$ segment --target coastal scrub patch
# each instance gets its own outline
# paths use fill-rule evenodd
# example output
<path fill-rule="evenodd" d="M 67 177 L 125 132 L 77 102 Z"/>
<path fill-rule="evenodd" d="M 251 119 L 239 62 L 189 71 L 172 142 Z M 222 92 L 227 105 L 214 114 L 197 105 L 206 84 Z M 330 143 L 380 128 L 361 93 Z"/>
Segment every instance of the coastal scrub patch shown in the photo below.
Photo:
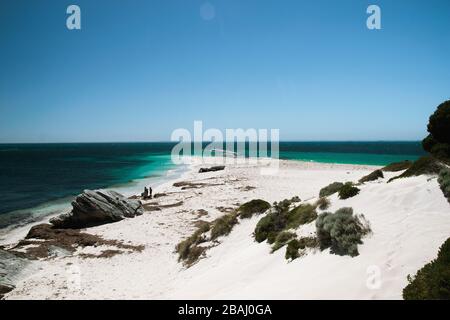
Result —
<path fill-rule="evenodd" d="M 239 215 L 241 219 L 245 219 L 250 218 L 255 214 L 259 214 L 263 213 L 269 209 L 271 205 L 267 202 L 263 200 L 259 199 L 255 199 L 245 203 L 238 208 L 238 215 Z"/>
<path fill-rule="evenodd" d="M 305 254 L 306 249 L 309 248 L 314 248 L 318 247 L 318 242 L 317 238 L 313 237 L 303 237 L 299 239 L 295 239 L 289 242 L 286 249 L 285 258 L 288 260 L 294 260 L 299 257 Z"/>
<path fill-rule="evenodd" d="M 288 216 L 289 208 L 292 203 L 290 199 L 286 199 L 279 202 L 275 202 L 270 210 L 266 216 L 261 219 L 257 224 L 254 233 L 256 242 L 262 242 L 266 240 L 271 244 L 275 242 L 275 239 L 279 232 L 283 230 L 286 226 L 288 221 Z"/>
<path fill-rule="evenodd" d="M 186 266 L 190 266 L 199 260 L 199 259 L 206 251 L 208 249 L 219 243 L 217 241 L 213 242 L 212 241 L 222 236 L 228 235 L 236 224 L 238 223 L 237 214 L 233 210 L 233 212 L 222 216 L 212 222 L 208 222 L 200 220 L 196 222 L 198 228 L 191 236 L 179 243 L 176 247 L 176 251 L 179 256 L 178 260 L 183 261 Z M 210 242 L 209 245 L 205 242 Z M 208 236 L 207 232 L 211 234 Z"/>
<path fill-rule="evenodd" d="M 334 182 L 325 187 L 320 190 L 319 195 L 321 197 L 325 197 L 330 196 L 335 193 L 339 191 L 344 185 L 343 183 L 339 182 Z"/>
<path fill-rule="evenodd" d="M 382 171 L 389 172 L 396 172 L 406 170 L 412 165 L 412 162 L 408 160 L 404 160 L 406 161 L 396 162 L 392 163 L 387 165 L 381 169 Z"/>
<path fill-rule="evenodd" d="M 176 247 L 176 251 L 179 255 L 179 261 L 184 261 L 185 265 L 189 266 L 196 262 L 204 252 L 207 248 L 203 246 L 197 246 L 207 240 L 204 234 L 209 231 L 211 227 L 211 223 L 204 221 L 202 221 L 199 225 L 197 230 L 189 237 L 183 241 L 179 243 Z"/>
<path fill-rule="evenodd" d="M 438 174 L 443 167 L 441 163 L 432 156 L 423 156 L 417 160 L 404 172 L 400 175 L 392 178 L 387 182 L 390 182 L 396 179 L 401 178 L 416 176 L 423 175 L 429 175 Z"/>
<path fill-rule="evenodd" d="M 314 206 L 310 204 L 301 204 L 289 212 L 287 218 L 287 228 L 294 228 L 294 229 L 300 226 L 301 225 L 309 223 L 313 221 L 317 218 L 317 213 L 315 210 L 315 206 Z"/>
<path fill-rule="evenodd" d="M 275 202 L 273 206 L 265 217 L 261 218 L 257 224 L 254 232 L 255 240 L 258 242 L 262 242 L 266 240 L 270 244 L 274 243 L 279 233 L 285 230 L 299 227 L 299 226 L 313 221 L 317 216 L 314 205 L 308 204 L 301 204 L 291 210 L 290 209 L 293 200 L 286 199 L 279 202 Z"/>
<path fill-rule="evenodd" d="M 288 243 L 288 242 L 296 237 L 296 234 L 292 232 L 287 231 L 283 231 L 278 234 L 272 247 L 272 252 L 274 252 L 276 251 Z"/>
<path fill-rule="evenodd" d="M 299 254 L 300 244 L 299 242 L 296 238 L 288 243 L 286 250 L 285 257 L 288 260 L 294 260 L 296 259 L 301 255 Z"/>
<path fill-rule="evenodd" d="M 352 185 L 354 184 L 350 182 L 347 182 L 340 188 L 339 193 L 339 198 L 342 199 L 347 199 L 351 197 L 356 196 L 360 191 L 360 189 Z"/>
<path fill-rule="evenodd" d="M 316 231 L 319 245 L 321 250 L 328 248 L 331 248 L 331 253 L 339 255 L 345 255 L 356 256 L 359 254 L 357 246 L 358 244 L 362 244 L 362 237 L 370 232 L 370 227 L 362 215 L 353 215 L 353 208 L 341 208 L 334 213 L 326 212 L 319 215 L 316 221 Z"/>
<path fill-rule="evenodd" d="M 412 277 L 408 275 L 408 280 L 409 284 L 403 289 L 403 298 L 406 300 L 450 300 L 450 238 L 448 238 L 440 248 L 438 254 L 437 258 L 432 261 L 419 270 L 416 275 Z"/>
<path fill-rule="evenodd" d="M 377 180 L 384 177 L 382 170 L 376 170 L 371 173 L 363 177 L 358 181 L 361 183 L 368 182 Z"/>
<path fill-rule="evenodd" d="M 438 182 L 443 193 L 446 198 L 447 198 L 448 202 L 450 202 L 450 170 L 449 168 L 445 168 L 440 171 L 438 179 Z"/>
<path fill-rule="evenodd" d="M 329 208 L 330 204 L 331 204 L 329 199 L 326 197 L 321 197 L 316 201 L 315 206 L 321 210 L 325 210 Z"/>
<path fill-rule="evenodd" d="M 236 213 L 231 213 L 229 214 L 223 215 L 223 216 L 217 219 L 213 222 L 213 226 L 211 230 L 211 240 L 214 240 L 221 236 L 228 235 L 231 231 L 232 229 L 238 222 Z"/>
<path fill-rule="evenodd" d="M 254 233 L 255 239 L 258 242 L 262 242 L 266 240 L 270 243 L 274 243 L 277 234 L 285 228 L 287 221 L 287 210 L 278 210 L 273 208 L 271 212 L 270 212 L 257 223 Z"/>

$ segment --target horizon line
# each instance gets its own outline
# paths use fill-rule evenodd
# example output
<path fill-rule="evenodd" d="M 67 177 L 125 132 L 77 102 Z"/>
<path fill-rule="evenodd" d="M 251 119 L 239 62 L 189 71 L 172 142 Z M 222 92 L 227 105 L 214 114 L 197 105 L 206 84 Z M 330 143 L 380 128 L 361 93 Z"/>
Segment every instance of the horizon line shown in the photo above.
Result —
<path fill-rule="evenodd" d="M 122 143 L 122 144 L 131 143 L 179 143 L 183 141 L 172 141 L 156 140 L 154 141 L 77 141 L 59 142 L 55 141 L 51 142 L 0 142 L 0 145 L 29 144 L 101 144 Z M 368 142 L 372 143 L 377 142 L 421 142 L 423 139 L 413 140 L 391 140 L 386 139 L 382 140 L 281 140 L 277 142 L 282 143 L 294 143 L 292 142 L 303 143 L 326 142 L 345 143 L 360 142 L 358 143 Z M 207 143 L 211 143 L 215 141 L 192 141 L 189 143 L 196 143 L 200 142 Z M 243 141 L 239 140 L 233 142 L 260 142 L 258 141 Z M 217 143 L 227 143 L 227 141 L 217 141 Z M 271 143 L 270 139 L 267 143 Z"/>

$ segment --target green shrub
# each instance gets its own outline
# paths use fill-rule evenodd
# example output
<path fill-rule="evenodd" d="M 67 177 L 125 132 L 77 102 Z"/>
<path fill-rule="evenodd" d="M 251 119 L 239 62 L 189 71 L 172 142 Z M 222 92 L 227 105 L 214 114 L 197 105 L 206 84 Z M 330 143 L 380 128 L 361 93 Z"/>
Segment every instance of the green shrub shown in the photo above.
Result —
<path fill-rule="evenodd" d="M 268 240 L 269 243 L 273 243 L 278 233 L 284 229 L 287 223 L 287 218 L 288 208 L 284 207 L 274 206 L 270 212 L 257 223 L 254 233 L 256 242 L 262 242 Z"/>
<path fill-rule="evenodd" d="M 438 179 L 438 182 L 442 191 L 444 195 L 450 203 L 450 169 L 446 168 L 440 171 Z"/>
<path fill-rule="evenodd" d="M 313 221 L 317 218 L 317 214 L 315 210 L 315 206 L 314 206 L 310 204 L 302 204 L 292 210 L 288 213 L 287 219 L 287 223 L 286 227 L 289 228 L 296 228 L 301 225 L 309 223 Z"/>
<path fill-rule="evenodd" d="M 329 199 L 326 197 L 321 197 L 316 201 L 315 206 L 319 208 L 321 210 L 325 210 L 329 208 L 330 204 L 331 204 Z"/>
<path fill-rule="evenodd" d="M 238 213 L 242 220 L 243 219 L 250 218 L 255 214 L 259 214 L 263 213 L 269 209 L 271 205 L 267 202 L 263 200 L 259 199 L 255 199 L 241 205 L 238 209 Z"/>
<path fill-rule="evenodd" d="M 207 249 L 204 247 L 196 246 L 204 241 L 203 234 L 209 231 L 211 227 L 210 223 L 202 221 L 199 226 L 197 230 L 190 237 L 183 241 L 179 243 L 176 247 L 176 251 L 179 255 L 179 261 L 184 261 L 186 265 L 190 265 L 197 261 L 201 254 Z"/>
<path fill-rule="evenodd" d="M 334 182 L 325 187 L 320 190 L 319 195 L 320 197 L 324 197 L 329 196 L 339 191 L 344 185 L 343 183 L 339 182 Z"/>
<path fill-rule="evenodd" d="M 403 298 L 406 300 L 450 300 L 450 239 L 449 237 L 440 248 L 437 258 L 427 264 L 421 269 L 417 273 L 414 277 L 408 276 L 408 280 L 409 284 L 403 289 Z"/>
<path fill-rule="evenodd" d="M 176 246 L 176 251 L 179 255 L 179 261 L 183 261 L 188 266 L 189 266 L 196 262 L 199 258 L 209 247 L 198 245 L 208 240 L 204 234 L 211 230 L 211 235 L 210 240 L 214 240 L 221 236 L 228 235 L 231 231 L 234 225 L 238 223 L 237 214 L 233 212 L 234 213 L 227 214 L 217 219 L 211 223 L 207 222 L 201 220 L 197 222 L 198 226 L 197 230 L 189 237 Z"/>
<path fill-rule="evenodd" d="M 431 149 L 431 154 L 437 159 L 439 159 L 448 164 L 450 164 L 450 144 L 446 143 L 436 143 Z"/>
<path fill-rule="evenodd" d="M 414 162 L 409 169 L 408 169 L 400 175 L 391 179 L 387 182 L 390 182 L 396 179 L 415 176 L 424 175 L 438 174 L 443 166 L 441 163 L 432 156 L 423 156 Z"/>
<path fill-rule="evenodd" d="M 433 137 L 430 133 L 429 135 L 422 140 L 422 146 L 425 151 L 430 152 L 431 152 L 432 149 L 434 145 L 435 145 L 438 143 Z"/>
<path fill-rule="evenodd" d="M 339 191 L 339 198 L 342 199 L 347 199 L 356 195 L 359 193 L 360 189 L 354 186 L 353 185 L 351 182 L 347 182 Z"/>
<path fill-rule="evenodd" d="M 273 207 L 276 211 L 280 211 L 280 212 L 289 210 L 290 205 L 291 207 L 292 201 L 289 199 L 285 199 L 279 202 L 275 202 L 273 203 Z"/>
<path fill-rule="evenodd" d="M 441 143 L 450 143 L 450 100 L 447 100 L 439 105 L 434 113 L 430 116 L 429 121 L 427 128 L 429 132 L 435 140 Z"/>
<path fill-rule="evenodd" d="M 315 237 L 303 237 L 299 239 L 299 247 L 300 249 L 311 248 L 315 248 L 319 246 L 318 239 Z"/>
<path fill-rule="evenodd" d="M 288 218 L 289 208 L 291 204 L 291 200 L 286 199 L 279 202 L 274 202 L 273 206 L 269 213 L 258 222 L 255 229 L 254 235 L 257 242 L 261 242 L 267 240 L 270 244 L 274 243 L 279 232 L 283 230 L 287 226 Z"/>
<path fill-rule="evenodd" d="M 303 237 L 298 240 L 296 239 L 289 241 L 286 250 L 285 257 L 288 261 L 289 259 L 294 260 L 304 254 L 304 250 L 307 248 L 314 248 L 318 246 L 318 242 L 317 238 L 313 237 Z"/>
<path fill-rule="evenodd" d="M 231 213 L 223 216 L 217 219 L 213 222 L 213 226 L 211 230 L 211 240 L 214 240 L 221 236 L 228 235 L 231 231 L 234 226 L 238 223 L 237 216 L 235 213 Z"/>
<path fill-rule="evenodd" d="M 290 241 L 287 246 L 285 256 L 285 257 L 288 261 L 289 259 L 294 260 L 300 256 L 299 252 L 300 246 L 299 240 L 295 239 L 291 241 Z"/>
<path fill-rule="evenodd" d="M 380 170 L 376 170 L 371 173 L 363 177 L 358 181 L 361 183 L 368 182 L 377 180 L 380 178 L 384 178 L 383 172 Z"/>
<path fill-rule="evenodd" d="M 328 212 L 323 213 L 319 215 L 316 221 L 316 231 L 319 245 L 322 251 L 330 246 L 332 254 L 356 256 L 359 255 L 357 245 L 362 243 L 362 237 L 370 231 L 370 227 L 363 224 L 358 216 L 353 214 L 353 208 L 341 208 L 333 214 Z"/>
<path fill-rule="evenodd" d="M 392 163 L 382 168 L 381 170 L 387 172 L 396 172 L 405 170 L 409 168 L 412 164 L 412 162 L 408 160 L 404 160 L 406 161 Z"/>
<path fill-rule="evenodd" d="M 430 116 L 428 125 L 427 127 L 429 134 L 422 142 L 423 149 L 429 152 L 436 158 L 444 161 L 450 164 L 450 100 L 447 100 L 438 106 L 436 111 Z"/>
<path fill-rule="evenodd" d="M 272 247 L 272 252 L 273 252 L 279 249 L 285 245 L 291 240 L 296 237 L 296 234 L 292 232 L 284 231 L 282 231 L 277 235 L 274 243 Z"/>
<path fill-rule="evenodd" d="M 257 223 L 254 233 L 256 242 L 261 242 L 267 240 L 267 242 L 271 244 L 275 242 L 277 237 L 280 232 L 286 229 L 295 228 L 299 226 L 313 221 L 318 216 L 315 210 L 315 206 L 308 204 L 302 204 L 291 210 L 289 208 L 291 203 L 290 200 L 284 200 L 280 202 L 275 202 L 270 212 Z"/>
<path fill-rule="evenodd" d="M 276 242 L 283 243 L 285 243 L 292 239 L 292 238 L 296 237 L 296 234 L 292 232 L 284 231 L 279 233 L 276 239 Z"/>

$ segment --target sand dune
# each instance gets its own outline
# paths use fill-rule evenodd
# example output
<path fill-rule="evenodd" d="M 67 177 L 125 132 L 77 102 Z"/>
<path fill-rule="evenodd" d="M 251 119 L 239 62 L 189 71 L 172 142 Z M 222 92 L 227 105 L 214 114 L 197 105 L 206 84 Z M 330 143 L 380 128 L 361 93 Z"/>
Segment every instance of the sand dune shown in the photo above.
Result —
<path fill-rule="evenodd" d="M 400 299 L 407 275 L 412 274 L 436 256 L 439 247 L 450 235 L 450 207 L 440 190 L 435 177 L 422 176 L 397 180 L 391 183 L 386 183 L 393 173 L 386 174 L 385 178 L 362 185 L 360 194 L 347 200 L 339 200 L 336 195 L 330 197 L 332 211 L 347 206 L 353 207 L 355 212 L 364 214 L 373 231 L 359 247 L 360 256 L 354 257 L 331 255 L 328 250 L 312 252 L 292 262 L 285 261 L 283 248 L 272 254 L 268 244 L 255 242 L 251 236 L 259 217 L 241 221 L 227 237 L 219 238 L 220 244 L 207 251 L 206 256 L 190 268 L 186 268 L 176 260 L 175 245 L 195 231 L 194 223 L 200 219 L 210 221 L 222 215 L 227 208 L 234 208 L 247 201 L 258 198 L 271 202 L 298 196 L 305 201 L 315 201 L 320 189 L 333 181 L 355 181 L 377 168 L 372 166 L 325 164 L 281 160 L 277 175 L 261 175 L 260 167 L 268 164 L 247 164 L 227 165 L 224 171 L 197 173 L 202 164 L 195 158 L 189 171 L 175 181 L 195 182 L 199 187 L 185 189 L 173 186 L 173 180 L 155 188 L 154 193 L 166 193 L 162 197 L 146 201 L 147 207 L 160 206 L 161 210 L 149 211 L 138 217 L 85 230 L 108 239 L 117 239 L 132 244 L 146 246 L 142 252 L 123 253 L 107 258 L 82 258 L 80 254 L 97 254 L 109 248 L 102 247 L 79 248 L 73 256 L 63 256 L 37 262 L 33 266 L 33 272 L 24 272 L 15 290 L 6 295 L 6 299 L 173 299 L 379 299 Z M 314 223 L 299 228 L 296 232 L 305 235 L 315 232 Z M 17 234 L 11 234 L 10 243 L 17 241 Z"/>

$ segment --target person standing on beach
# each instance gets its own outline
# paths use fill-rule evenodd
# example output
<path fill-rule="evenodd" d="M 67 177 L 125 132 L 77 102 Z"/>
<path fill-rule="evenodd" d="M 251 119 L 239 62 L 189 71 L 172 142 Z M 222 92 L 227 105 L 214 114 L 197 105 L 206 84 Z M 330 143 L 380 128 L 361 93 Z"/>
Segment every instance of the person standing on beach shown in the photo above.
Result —
<path fill-rule="evenodd" d="M 152 197 L 152 189 L 150 186 L 148 189 L 149 198 L 151 199 Z"/>
<path fill-rule="evenodd" d="M 148 191 L 149 192 L 147 188 L 148 187 L 144 187 L 144 191 L 141 195 L 144 200 L 147 199 L 148 195 Z"/>

